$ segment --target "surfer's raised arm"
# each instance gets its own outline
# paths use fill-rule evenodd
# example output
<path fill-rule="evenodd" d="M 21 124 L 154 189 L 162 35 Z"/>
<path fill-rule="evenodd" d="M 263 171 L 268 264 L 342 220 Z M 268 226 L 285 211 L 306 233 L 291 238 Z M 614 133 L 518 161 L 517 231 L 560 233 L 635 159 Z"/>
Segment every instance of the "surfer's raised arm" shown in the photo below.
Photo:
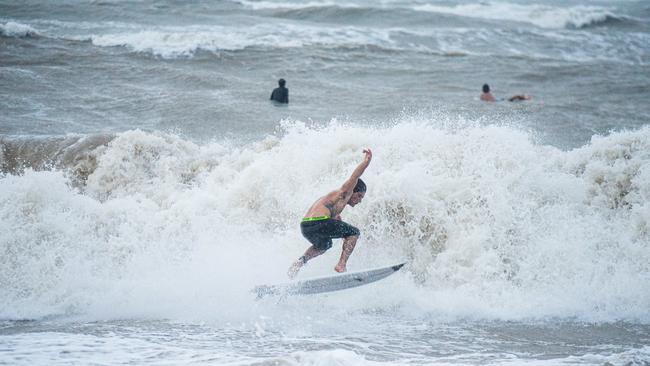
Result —
<path fill-rule="evenodd" d="M 372 151 L 368 148 L 363 150 L 364 156 L 363 160 L 355 169 L 348 180 L 345 181 L 340 190 L 347 193 L 352 191 L 356 185 L 358 180 L 369 165 L 372 158 Z"/>

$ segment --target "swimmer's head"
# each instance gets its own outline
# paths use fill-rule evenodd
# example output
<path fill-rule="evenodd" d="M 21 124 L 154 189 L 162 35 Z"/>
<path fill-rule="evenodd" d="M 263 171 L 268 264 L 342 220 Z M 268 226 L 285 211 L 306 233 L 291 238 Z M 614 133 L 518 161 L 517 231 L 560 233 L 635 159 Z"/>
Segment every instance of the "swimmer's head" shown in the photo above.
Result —
<path fill-rule="evenodd" d="M 278 82 L 279 86 L 284 87 L 286 83 L 286 81 L 285 80 L 281 78 L 281 79 L 278 80 Z"/>
<path fill-rule="evenodd" d="M 484 84 L 482 88 L 483 93 L 488 93 L 490 92 L 490 88 L 488 84 Z"/>

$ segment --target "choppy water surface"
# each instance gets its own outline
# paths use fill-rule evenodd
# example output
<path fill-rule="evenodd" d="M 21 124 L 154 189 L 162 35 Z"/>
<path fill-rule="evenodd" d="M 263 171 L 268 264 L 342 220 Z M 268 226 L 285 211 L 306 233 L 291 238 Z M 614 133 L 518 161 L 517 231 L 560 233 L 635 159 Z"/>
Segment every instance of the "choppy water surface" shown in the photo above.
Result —
<path fill-rule="evenodd" d="M 8 327 L 2 330 L 11 336 L 5 346 L 13 351 L 6 361 L 17 364 L 28 364 L 26 361 L 51 364 L 89 363 L 188 364 L 244 364 L 313 365 L 340 364 L 363 365 L 390 364 L 479 364 L 502 365 L 516 364 L 557 365 L 646 364 L 648 355 L 648 327 L 627 324 L 592 325 L 579 323 L 525 324 L 514 322 L 486 322 L 441 323 L 415 320 L 393 315 L 381 316 L 384 321 L 377 323 L 377 314 L 348 314 L 353 321 L 343 328 L 321 321 L 311 321 L 309 326 L 302 328 L 279 329 L 265 317 L 252 324 L 227 327 L 202 324 L 143 321 L 121 321 L 75 324 L 21 324 Z M 372 329 L 364 328 L 373 323 Z"/>

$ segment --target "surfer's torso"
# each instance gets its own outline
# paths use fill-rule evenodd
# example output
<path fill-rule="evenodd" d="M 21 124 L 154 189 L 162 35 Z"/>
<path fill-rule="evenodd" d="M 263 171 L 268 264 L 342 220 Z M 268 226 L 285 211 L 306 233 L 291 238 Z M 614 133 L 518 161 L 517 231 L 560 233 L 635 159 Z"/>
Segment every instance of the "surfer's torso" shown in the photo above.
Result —
<path fill-rule="evenodd" d="M 340 190 L 336 190 L 331 192 L 317 200 L 308 210 L 304 217 L 307 218 L 313 217 L 328 216 L 331 218 L 337 218 L 342 212 L 351 196 L 352 192 L 344 192 Z"/>

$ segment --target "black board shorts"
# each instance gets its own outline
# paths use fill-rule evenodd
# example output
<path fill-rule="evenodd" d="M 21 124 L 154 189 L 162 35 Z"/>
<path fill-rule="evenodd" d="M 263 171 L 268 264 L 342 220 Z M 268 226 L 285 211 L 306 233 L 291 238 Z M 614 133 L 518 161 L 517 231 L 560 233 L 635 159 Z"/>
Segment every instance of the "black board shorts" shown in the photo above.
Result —
<path fill-rule="evenodd" d="M 332 239 L 337 238 L 343 238 L 360 235 L 359 229 L 349 224 L 342 221 L 329 218 L 328 219 L 313 221 L 305 221 L 301 222 L 301 233 L 313 246 L 320 250 L 326 250 L 332 247 Z"/>

